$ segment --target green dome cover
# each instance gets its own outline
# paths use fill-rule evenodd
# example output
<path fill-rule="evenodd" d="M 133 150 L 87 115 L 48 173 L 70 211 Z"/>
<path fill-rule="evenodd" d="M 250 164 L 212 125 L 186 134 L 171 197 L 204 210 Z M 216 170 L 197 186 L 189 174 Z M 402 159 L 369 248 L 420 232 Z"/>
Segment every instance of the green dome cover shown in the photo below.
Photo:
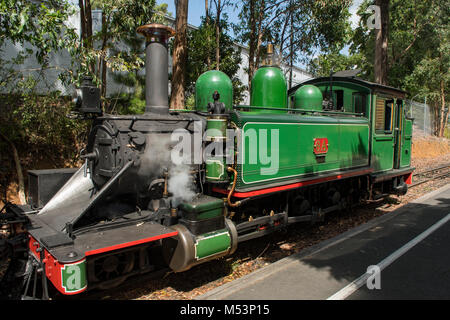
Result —
<path fill-rule="evenodd" d="M 255 73 L 251 83 L 251 92 L 250 105 L 258 107 L 267 107 L 284 109 L 287 108 L 287 84 L 282 71 L 276 67 L 260 67 Z M 278 111 L 270 110 L 262 110 L 259 112 L 282 113 L 286 113 L 285 110 Z"/>
<path fill-rule="evenodd" d="M 322 111 L 322 106 L 323 98 L 322 93 L 319 88 L 313 85 L 304 85 L 298 89 L 295 93 L 294 106 L 295 109 L 302 109 L 309 110 Z"/>
<path fill-rule="evenodd" d="M 195 89 L 195 102 L 196 110 L 201 111 L 207 111 L 207 106 L 209 102 L 214 102 L 212 95 L 213 95 L 214 91 L 218 91 L 220 95 L 219 101 L 224 103 L 227 110 L 232 110 L 233 96 L 233 87 L 232 83 L 230 79 L 224 72 L 217 70 L 211 70 L 200 75 L 196 82 Z"/>

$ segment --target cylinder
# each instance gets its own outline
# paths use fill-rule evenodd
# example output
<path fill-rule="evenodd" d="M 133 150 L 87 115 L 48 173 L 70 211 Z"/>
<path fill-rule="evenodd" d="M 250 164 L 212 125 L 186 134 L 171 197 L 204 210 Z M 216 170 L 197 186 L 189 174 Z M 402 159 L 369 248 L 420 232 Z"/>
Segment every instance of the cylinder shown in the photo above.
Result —
<path fill-rule="evenodd" d="M 162 244 L 163 255 L 170 268 L 175 272 L 180 272 L 185 271 L 198 264 L 214 259 L 233 254 L 236 250 L 238 241 L 236 228 L 234 224 L 231 220 L 225 218 L 225 228 L 199 235 L 193 235 L 185 225 L 179 224 L 170 227 L 178 232 L 176 241 L 170 238 L 163 239 Z"/>
<path fill-rule="evenodd" d="M 206 154 L 205 165 L 206 163 L 206 180 L 209 182 L 223 182 L 227 180 L 226 169 L 225 171 L 226 158 L 224 152 L 226 137 L 227 122 L 227 118 L 219 116 L 212 116 L 207 118 L 207 122 L 206 141 L 210 143 L 217 143 L 214 155 Z"/>
<path fill-rule="evenodd" d="M 319 88 L 313 85 L 304 85 L 298 89 L 295 93 L 294 100 L 294 108 L 297 109 L 311 110 L 318 111 L 322 111 L 323 107 L 322 106 L 323 98 L 322 93 Z"/>
<path fill-rule="evenodd" d="M 168 39 L 176 33 L 172 28 L 159 24 L 151 24 L 142 26 L 137 29 L 137 32 L 143 34 L 146 38 L 146 58 L 145 69 L 146 75 L 145 88 L 146 104 L 145 113 L 149 113 L 168 114 L 169 110 L 168 103 L 168 51 L 167 47 Z"/>
<path fill-rule="evenodd" d="M 200 75 L 196 82 L 195 89 L 195 107 L 197 111 L 207 112 L 207 107 L 209 102 L 214 103 L 213 94 L 216 90 L 220 95 L 219 102 L 224 102 L 226 110 L 232 110 L 233 98 L 233 87 L 232 82 L 228 76 L 224 72 L 216 70 L 211 70 Z"/>
<path fill-rule="evenodd" d="M 224 140 L 226 139 L 227 119 L 227 118 L 219 116 L 212 116 L 207 118 L 207 124 L 206 141 L 212 141 Z"/>
<path fill-rule="evenodd" d="M 251 82 L 251 90 L 250 105 L 256 107 L 264 107 L 286 109 L 287 107 L 287 84 L 283 73 L 280 68 L 267 66 L 268 67 L 262 67 L 257 70 Z M 264 110 L 262 109 L 257 112 L 264 113 L 286 113 L 288 110 Z"/>

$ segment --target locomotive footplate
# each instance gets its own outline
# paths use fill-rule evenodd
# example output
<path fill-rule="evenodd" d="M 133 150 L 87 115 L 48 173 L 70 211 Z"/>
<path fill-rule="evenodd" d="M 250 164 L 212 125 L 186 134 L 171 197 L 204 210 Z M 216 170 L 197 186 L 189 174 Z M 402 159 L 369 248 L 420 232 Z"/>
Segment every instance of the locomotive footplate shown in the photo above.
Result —
<path fill-rule="evenodd" d="M 412 172 L 416 169 L 413 167 L 409 167 L 407 168 L 390 170 L 388 173 L 384 172 L 371 174 L 371 177 L 373 181 L 373 183 L 375 183 L 388 180 L 393 178 L 396 177 L 402 176 L 406 178 L 405 180 L 411 179 Z M 412 182 L 407 181 L 407 184 L 410 184 Z"/>
<path fill-rule="evenodd" d="M 65 236 L 65 233 L 54 233 L 45 225 L 38 226 L 34 223 L 30 232 L 29 247 L 35 258 L 41 263 L 45 265 L 45 273 L 47 278 L 51 281 L 58 291 L 66 295 L 76 294 L 86 290 L 88 284 L 87 263 L 90 259 L 94 259 L 98 256 L 109 253 L 114 254 L 133 247 L 146 244 L 166 238 L 175 236 L 179 233 L 172 229 L 151 221 L 144 221 L 126 225 L 121 224 L 117 227 L 99 228 L 94 229 L 87 232 L 78 234 L 73 240 Z M 120 228 L 120 232 L 116 231 Z"/>

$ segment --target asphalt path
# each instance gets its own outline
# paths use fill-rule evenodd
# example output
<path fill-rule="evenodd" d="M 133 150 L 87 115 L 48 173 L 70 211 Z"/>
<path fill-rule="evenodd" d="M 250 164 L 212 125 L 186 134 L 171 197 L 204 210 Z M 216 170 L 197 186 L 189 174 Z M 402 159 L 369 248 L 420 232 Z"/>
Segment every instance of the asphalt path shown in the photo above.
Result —
<path fill-rule="evenodd" d="M 212 290 L 196 298 L 198 300 L 321 300 L 328 299 L 332 300 L 351 299 L 361 300 L 372 299 L 450 299 L 450 184 L 424 196 L 388 214 L 384 215 L 334 238 L 323 242 L 305 251 L 288 257 L 225 285 Z"/>

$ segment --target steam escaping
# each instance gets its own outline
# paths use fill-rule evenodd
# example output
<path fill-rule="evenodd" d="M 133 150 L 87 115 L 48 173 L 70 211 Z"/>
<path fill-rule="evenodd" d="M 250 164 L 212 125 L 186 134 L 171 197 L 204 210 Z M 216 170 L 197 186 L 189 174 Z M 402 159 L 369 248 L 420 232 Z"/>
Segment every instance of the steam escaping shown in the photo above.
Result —
<path fill-rule="evenodd" d="M 172 205 L 177 206 L 180 202 L 185 201 L 190 201 L 194 198 L 196 194 L 194 190 L 194 185 L 192 177 L 190 174 L 190 170 L 189 166 L 185 165 L 175 165 L 170 168 L 169 173 L 168 186 L 168 190 L 173 196 Z"/>
<path fill-rule="evenodd" d="M 167 170 L 169 178 L 168 179 L 168 192 L 173 196 L 172 203 L 174 207 L 185 201 L 190 201 L 196 196 L 194 179 L 191 174 L 191 166 L 184 163 L 176 163 L 171 160 L 171 153 L 176 142 L 172 140 L 171 136 L 166 134 L 157 134 L 147 136 L 147 145 L 145 153 L 141 159 L 145 163 L 140 167 L 147 168 L 153 175 L 160 176 Z"/>

